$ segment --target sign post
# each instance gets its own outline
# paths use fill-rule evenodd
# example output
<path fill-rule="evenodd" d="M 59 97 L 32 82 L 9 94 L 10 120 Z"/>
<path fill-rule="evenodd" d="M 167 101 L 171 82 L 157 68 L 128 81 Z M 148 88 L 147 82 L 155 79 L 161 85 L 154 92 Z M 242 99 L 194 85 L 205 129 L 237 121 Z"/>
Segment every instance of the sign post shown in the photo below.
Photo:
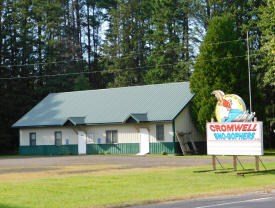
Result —
<path fill-rule="evenodd" d="M 258 173 L 259 169 L 259 157 L 257 156 L 255 156 L 255 171 L 257 171 Z"/>
<path fill-rule="evenodd" d="M 236 156 L 234 154 L 233 159 L 233 168 L 235 172 L 237 169 Z"/>
<path fill-rule="evenodd" d="M 216 160 L 215 155 L 212 155 L 212 164 L 213 170 L 216 170 Z"/>
<path fill-rule="evenodd" d="M 263 144 L 263 122 L 257 122 L 257 118 L 255 118 L 253 123 L 252 120 L 256 114 L 252 112 L 250 113 L 246 110 L 245 102 L 238 95 L 232 94 L 225 95 L 225 93 L 219 90 L 216 90 L 211 93 L 216 96 L 218 101 L 215 110 L 216 118 L 218 122 L 214 122 L 214 118 L 211 118 L 211 123 L 206 123 L 207 137 L 207 154 L 212 156 L 212 166 L 213 170 L 216 170 L 216 156 L 220 155 L 224 156 L 225 155 L 233 156 L 233 170 L 236 171 L 237 169 L 237 156 L 255 156 L 255 171 L 259 171 L 259 156 L 264 155 Z"/>

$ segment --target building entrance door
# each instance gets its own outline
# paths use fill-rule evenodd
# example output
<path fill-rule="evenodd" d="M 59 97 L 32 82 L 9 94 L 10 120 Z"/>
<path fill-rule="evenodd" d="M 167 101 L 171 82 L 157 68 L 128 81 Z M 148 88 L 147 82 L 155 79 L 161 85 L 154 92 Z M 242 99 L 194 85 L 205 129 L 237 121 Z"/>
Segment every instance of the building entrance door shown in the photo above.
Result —
<path fill-rule="evenodd" d="M 86 135 L 84 131 L 78 131 L 78 153 L 79 155 L 84 154 L 86 154 Z"/>
<path fill-rule="evenodd" d="M 149 133 L 147 129 L 145 128 L 140 128 L 140 153 L 137 155 L 144 155 L 149 153 L 150 152 L 149 149 Z"/>

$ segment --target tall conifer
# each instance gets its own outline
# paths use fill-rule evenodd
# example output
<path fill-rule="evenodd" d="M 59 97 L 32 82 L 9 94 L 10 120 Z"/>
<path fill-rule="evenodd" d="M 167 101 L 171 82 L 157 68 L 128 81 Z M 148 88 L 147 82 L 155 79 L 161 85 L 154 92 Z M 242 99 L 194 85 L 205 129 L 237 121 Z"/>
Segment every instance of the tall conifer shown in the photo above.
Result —
<path fill-rule="evenodd" d="M 216 97 L 210 94 L 215 90 L 221 90 L 227 94 L 236 94 L 243 98 L 246 104 L 248 111 L 249 109 L 249 98 L 248 75 L 247 63 L 243 43 L 237 40 L 238 39 L 233 22 L 229 17 L 226 16 L 222 17 L 214 17 L 210 23 L 205 39 L 200 48 L 200 54 L 197 58 L 193 73 L 190 82 L 191 91 L 196 94 L 192 102 L 191 109 L 191 113 L 197 125 L 200 132 L 205 132 L 206 122 L 211 120 L 211 118 L 215 118 L 215 114 L 214 111 L 217 101 Z M 260 119 L 263 117 L 262 99 L 254 79 L 252 79 L 253 107 Z"/>
<path fill-rule="evenodd" d="M 146 71 L 144 76 L 145 82 L 150 84 L 180 81 L 188 79 L 190 51 L 191 51 L 189 40 L 189 11 L 188 7 L 190 6 L 188 1 L 171 0 L 158 1 L 160 0 L 151 0 L 152 15 L 150 19 L 150 29 L 147 34 L 146 37 L 150 46 L 150 55 L 148 56 L 147 65 L 150 66 Z"/>
<path fill-rule="evenodd" d="M 259 69 L 258 77 L 264 84 L 263 92 L 265 96 L 265 105 L 267 117 L 267 121 L 265 126 L 266 128 L 266 135 L 268 139 L 270 148 L 274 148 L 275 144 L 275 131 L 274 133 L 275 125 L 275 104 L 274 100 L 275 94 L 275 75 L 274 77 L 275 69 L 275 27 L 274 29 L 275 21 L 275 1 L 267 1 L 267 5 L 261 7 L 261 11 L 260 20 L 259 24 L 263 32 L 261 52 L 263 54 L 259 64 L 258 71 Z"/>

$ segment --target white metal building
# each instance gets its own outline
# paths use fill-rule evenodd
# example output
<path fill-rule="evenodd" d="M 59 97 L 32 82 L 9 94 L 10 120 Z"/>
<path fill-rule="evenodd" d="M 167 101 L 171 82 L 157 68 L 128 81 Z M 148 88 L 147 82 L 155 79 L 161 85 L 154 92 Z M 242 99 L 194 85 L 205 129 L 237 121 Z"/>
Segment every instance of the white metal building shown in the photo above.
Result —
<path fill-rule="evenodd" d="M 194 96 L 190 91 L 189 86 L 189 82 L 129 87 L 74 92 L 58 93 L 50 94 L 17 122 L 11 127 L 19 128 L 20 140 L 19 155 L 77 154 L 96 154 L 103 153 L 107 151 L 112 154 L 160 153 L 164 151 L 169 154 L 175 154 L 181 152 L 179 145 L 175 136 L 175 132 L 188 132 L 192 131 L 192 136 L 199 150 L 204 152 L 206 148 L 206 140 L 205 135 L 200 135 L 192 122 L 189 110 L 189 102 Z"/>

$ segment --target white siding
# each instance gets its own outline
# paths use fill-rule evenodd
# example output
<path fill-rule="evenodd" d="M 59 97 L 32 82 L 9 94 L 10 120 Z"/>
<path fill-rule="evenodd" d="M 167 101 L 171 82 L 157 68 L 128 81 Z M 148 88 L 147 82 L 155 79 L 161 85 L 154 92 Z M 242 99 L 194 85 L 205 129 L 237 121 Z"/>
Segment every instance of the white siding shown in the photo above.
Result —
<path fill-rule="evenodd" d="M 175 122 L 175 131 L 186 133 L 192 131 L 192 137 L 194 141 L 206 141 L 206 136 L 205 134 L 203 135 L 200 134 L 194 124 L 193 124 L 189 109 L 190 109 L 189 104 L 188 104 L 182 112 L 176 117 Z M 177 142 L 177 137 L 176 140 Z"/>
<path fill-rule="evenodd" d="M 100 138 L 102 144 L 105 144 L 106 142 L 106 131 L 109 130 L 117 130 L 118 134 L 118 143 L 135 143 L 139 142 L 139 134 L 135 128 L 132 124 L 115 124 L 111 125 L 98 125 L 84 126 L 85 130 L 86 130 L 87 134 L 92 133 L 94 133 L 94 138 L 96 145 L 98 142 L 98 138 Z"/>
<path fill-rule="evenodd" d="M 172 122 L 166 123 L 154 123 L 149 125 L 150 133 L 150 143 L 165 142 L 173 142 L 173 135 Z M 158 141 L 156 138 L 156 125 L 158 124 L 164 124 L 164 141 L 162 140 L 163 141 Z"/>
<path fill-rule="evenodd" d="M 85 126 L 85 129 L 87 133 L 87 134 L 92 133 L 94 133 L 95 143 L 98 143 L 98 138 L 100 138 L 102 144 L 106 143 L 106 130 L 117 130 L 118 134 L 118 143 L 139 143 L 140 139 L 140 133 L 136 130 L 140 128 L 146 128 L 143 124 L 136 123 L 135 125 L 133 124 L 119 124 L 107 125 Z M 173 142 L 173 138 L 172 123 L 163 123 L 164 127 L 165 141 L 161 141 L 164 142 Z M 151 143 L 158 142 L 156 139 L 156 124 L 158 123 L 145 123 L 146 127 L 148 128 L 150 132 L 150 141 Z"/>
<path fill-rule="evenodd" d="M 55 132 L 60 131 L 62 132 L 62 145 L 66 145 L 66 139 L 70 140 L 69 141 L 69 144 L 77 144 L 78 140 L 77 141 L 77 136 L 73 129 L 70 127 L 40 127 L 38 128 L 28 128 L 20 129 L 20 145 L 23 146 L 29 146 L 30 144 L 29 134 L 32 133 L 36 133 L 36 145 L 55 145 L 55 141 L 54 134 Z"/>
<path fill-rule="evenodd" d="M 145 128 L 145 126 L 149 129 L 150 139 L 150 143 L 163 142 L 173 142 L 173 138 L 172 123 L 170 122 L 166 122 L 164 123 L 146 123 L 145 125 L 141 124 L 124 124 L 102 125 L 98 125 L 82 126 L 87 133 L 87 138 L 89 133 L 94 133 L 94 139 L 96 145 L 98 142 L 98 138 L 100 138 L 102 144 L 106 144 L 106 130 L 117 130 L 118 134 L 118 143 L 139 143 L 140 139 L 140 133 L 136 130 L 140 128 Z M 36 145 L 55 145 L 54 134 L 57 130 L 62 132 L 62 145 L 66 145 L 66 139 L 69 139 L 69 144 L 78 144 L 78 138 L 75 132 L 72 127 L 67 126 L 65 127 L 45 127 L 20 129 L 20 146 L 29 146 L 30 144 L 29 133 L 36 133 Z M 164 141 L 156 141 L 156 124 L 164 124 Z M 83 131 L 79 126 L 73 128 L 77 131 Z M 89 143 L 88 138 L 87 139 L 87 143 Z"/>

